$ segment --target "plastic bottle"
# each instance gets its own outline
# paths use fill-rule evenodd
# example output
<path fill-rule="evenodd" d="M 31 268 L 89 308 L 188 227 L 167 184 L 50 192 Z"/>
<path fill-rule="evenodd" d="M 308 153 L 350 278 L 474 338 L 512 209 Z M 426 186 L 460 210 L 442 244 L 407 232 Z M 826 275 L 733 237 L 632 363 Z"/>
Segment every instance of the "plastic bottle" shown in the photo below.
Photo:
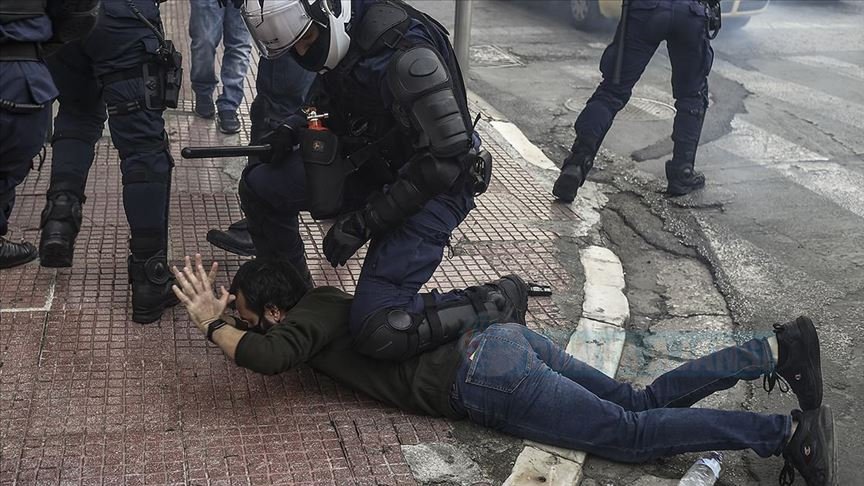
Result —
<path fill-rule="evenodd" d="M 689 469 L 679 482 L 677 486 L 713 486 L 718 479 L 720 474 L 723 456 L 721 452 L 712 451 L 699 458 Z"/>

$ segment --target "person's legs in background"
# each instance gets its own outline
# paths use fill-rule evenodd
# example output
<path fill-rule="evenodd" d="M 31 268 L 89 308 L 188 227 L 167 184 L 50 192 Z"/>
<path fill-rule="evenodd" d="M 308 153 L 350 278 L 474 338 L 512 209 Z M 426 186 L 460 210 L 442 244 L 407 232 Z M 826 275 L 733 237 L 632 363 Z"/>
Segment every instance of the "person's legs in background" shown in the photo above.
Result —
<path fill-rule="evenodd" d="M 190 19 L 189 23 L 191 72 L 190 77 L 191 85 L 195 95 L 194 112 L 202 118 L 212 118 L 216 115 L 212 97 L 218 82 L 215 72 L 215 60 L 216 50 L 223 37 L 223 21 L 226 9 L 220 6 L 217 0 L 190 0 Z"/>
<path fill-rule="evenodd" d="M 221 68 L 221 79 L 223 87 L 223 91 L 216 101 L 216 105 L 218 116 L 218 127 L 223 133 L 230 134 L 239 133 L 241 126 L 240 121 L 237 115 L 238 108 L 243 98 L 245 77 L 250 63 L 251 47 L 251 37 L 243 20 L 240 9 L 229 2 L 224 8 L 223 21 L 223 36 L 224 52 Z"/>

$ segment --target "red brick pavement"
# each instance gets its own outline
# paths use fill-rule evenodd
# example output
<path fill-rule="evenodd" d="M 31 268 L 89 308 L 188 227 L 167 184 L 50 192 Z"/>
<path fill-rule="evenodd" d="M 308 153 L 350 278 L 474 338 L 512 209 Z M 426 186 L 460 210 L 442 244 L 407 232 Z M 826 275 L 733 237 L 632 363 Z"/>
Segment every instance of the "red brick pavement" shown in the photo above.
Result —
<path fill-rule="evenodd" d="M 190 324 L 182 307 L 166 312 L 161 322 L 141 327 L 129 319 L 130 294 L 126 273 L 128 229 L 122 207 L 119 162 L 107 136 L 100 141 L 88 184 L 83 224 L 72 269 L 53 270 L 33 264 L 0 272 L 0 484 L 415 484 L 399 446 L 451 439 L 449 422 L 405 414 L 356 393 L 304 367 L 273 377 L 259 376 L 235 367 Z M 427 287 L 448 289 L 490 280 L 513 271 L 564 290 L 572 279 L 558 261 L 554 233 L 540 228 L 577 219 L 567 206 L 556 205 L 497 144 L 486 142 L 497 164 L 492 189 L 478 200 L 478 207 L 453 235 L 454 253 L 446 258 Z M 178 156 L 181 146 L 247 142 L 248 120 L 239 136 L 221 136 L 212 122 L 193 117 L 187 78 L 181 109 L 165 113 L 176 161 L 171 204 L 171 260 L 196 252 L 221 264 L 219 279 L 225 283 L 244 260 L 210 246 L 203 238 L 210 227 L 224 227 L 241 216 L 234 181 L 216 160 L 183 160 Z M 50 160 L 40 172 L 34 171 L 20 188 L 11 235 L 37 242 L 39 218 L 50 173 Z M 326 229 L 306 216 L 302 221 L 312 273 L 318 285 L 335 285 L 351 291 L 360 268 L 361 258 L 353 258 L 345 268 L 331 269 L 318 249 Z M 162 7 L 170 35 L 185 51 L 188 2 L 171 0 Z M 561 316 L 550 298 L 531 299 L 530 325 L 542 326 Z M 253 60 L 241 116 L 248 114 L 257 62 Z"/>

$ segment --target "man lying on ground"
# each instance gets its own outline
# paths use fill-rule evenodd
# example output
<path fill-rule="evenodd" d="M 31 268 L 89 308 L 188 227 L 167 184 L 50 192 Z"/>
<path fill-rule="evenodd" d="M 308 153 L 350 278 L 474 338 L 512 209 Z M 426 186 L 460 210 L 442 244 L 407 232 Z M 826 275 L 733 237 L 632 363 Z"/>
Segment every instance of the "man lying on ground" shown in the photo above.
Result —
<path fill-rule="evenodd" d="M 198 254 L 193 265 L 188 256 L 183 271 L 174 269 L 178 284 L 173 289 L 197 327 L 238 365 L 263 374 L 277 374 L 303 363 L 348 386 L 408 412 L 472 421 L 519 437 L 588 453 L 620 462 L 641 462 L 685 452 L 750 449 L 762 457 L 783 455 L 785 461 L 779 484 L 791 485 L 797 469 L 809 486 L 836 485 L 836 459 L 833 414 L 823 403 L 819 341 L 813 323 L 805 316 L 774 328 L 775 336 L 756 339 L 693 360 L 663 375 L 643 390 L 613 379 L 572 357 L 548 339 L 524 326 L 524 311 L 527 306 L 527 286 L 514 275 L 465 292 L 499 293 L 501 306 L 517 323 L 481 324 L 454 341 L 403 362 L 378 361 L 355 352 L 347 326 L 352 297 L 333 286 L 307 290 L 302 277 L 288 263 L 258 260 L 247 261 L 234 276 L 230 293 L 222 286 L 218 298 L 210 287 L 217 266 L 214 262 L 208 276 Z M 788 382 L 801 407 L 788 415 L 687 408 L 716 391 L 730 388 L 740 380 L 754 380 L 763 376 L 769 392 L 779 380 Z M 222 313 L 232 303 L 241 319 L 230 326 Z"/>

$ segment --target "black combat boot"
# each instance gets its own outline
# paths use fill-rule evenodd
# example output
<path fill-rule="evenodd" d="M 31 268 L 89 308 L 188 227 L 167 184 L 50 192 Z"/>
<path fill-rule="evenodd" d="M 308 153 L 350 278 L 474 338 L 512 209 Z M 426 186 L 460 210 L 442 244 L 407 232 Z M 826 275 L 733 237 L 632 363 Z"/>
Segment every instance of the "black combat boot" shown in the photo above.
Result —
<path fill-rule="evenodd" d="M 816 329 L 811 320 L 805 316 L 800 316 L 795 321 L 791 321 L 785 324 L 774 324 L 774 330 L 778 343 L 778 361 L 774 371 L 764 377 L 763 384 L 766 391 L 772 391 L 776 383 L 780 380 L 780 390 L 786 392 L 789 386 L 798 398 L 800 408 L 805 411 L 813 410 L 821 407 L 823 395 L 823 382 L 821 368 L 820 345 Z M 784 388 L 784 383 L 789 385 Z"/>
<path fill-rule="evenodd" d="M 837 466 L 837 461 L 834 437 L 834 424 L 833 413 L 826 404 L 817 409 L 803 412 L 796 410 L 792 412 L 793 419 L 798 421 L 797 429 L 781 453 L 786 461 L 780 474 L 779 481 L 780 486 L 791 486 L 794 482 L 796 470 L 800 473 L 808 486 L 836 486 L 837 482 L 836 474 Z"/>
<path fill-rule="evenodd" d="M 593 165 L 599 146 L 599 142 L 591 137 L 578 135 L 571 148 L 571 152 L 562 164 L 561 172 L 553 188 L 553 194 L 557 199 L 568 203 L 574 200 L 578 190 L 584 183 Z"/>
<path fill-rule="evenodd" d="M 697 172 L 692 164 L 679 164 L 672 160 L 668 160 L 665 165 L 665 169 L 667 181 L 667 193 L 672 196 L 682 196 L 699 189 L 705 187 L 705 177 L 701 172 Z"/>
<path fill-rule="evenodd" d="M 179 302 L 171 287 L 175 284 L 175 279 L 169 268 L 164 251 L 161 251 L 146 260 L 138 259 L 133 255 L 128 256 L 128 268 L 129 278 L 132 288 L 132 320 L 137 323 L 144 324 L 150 323 L 160 319 L 164 310 L 173 306 Z"/>
<path fill-rule="evenodd" d="M 36 247 L 32 244 L 28 242 L 15 243 L 0 236 L 0 269 L 6 269 L 25 264 L 35 259 L 38 255 Z"/>
<path fill-rule="evenodd" d="M 44 267 L 71 267 L 73 263 L 74 245 L 82 223 L 82 205 L 85 199 L 81 198 L 70 192 L 64 191 L 60 192 L 49 193 L 47 202 L 41 216 L 41 235 L 39 245 L 40 264 Z"/>
<path fill-rule="evenodd" d="M 215 229 L 209 230 L 206 236 L 207 241 L 213 245 L 228 252 L 242 256 L 256 256 L 256 250 L 250 233 L 249 232 L 246 218 L 231 224 L 226 231 Z"/>

